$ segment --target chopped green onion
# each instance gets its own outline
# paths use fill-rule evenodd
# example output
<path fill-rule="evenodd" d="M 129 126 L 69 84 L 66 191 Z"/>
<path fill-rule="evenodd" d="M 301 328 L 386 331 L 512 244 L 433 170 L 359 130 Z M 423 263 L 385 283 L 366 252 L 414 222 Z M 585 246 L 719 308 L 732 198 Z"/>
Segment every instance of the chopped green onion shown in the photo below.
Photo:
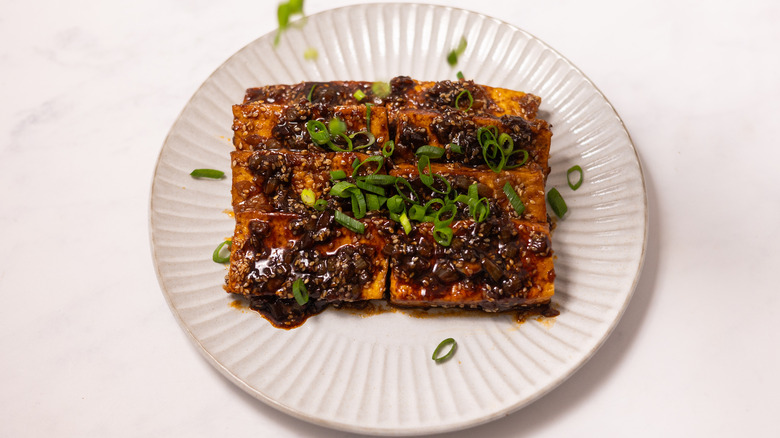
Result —
<path fill-rule="evenodd" d="M 318 145 L 322 145 L 327 144 L 330 140 L 330 136 L 328 132 L 327 128 L 323 122 L 316 120 L 309 120 L 306 124 L 306 128 L 313 142 Z"/>
<path fill-rule="evenodd" d="M 318 53 L 317 49 L 313 47 L 308 47 L 304 52 L 303 56 L 305 60 L 310 61 L 316 61 L 318 58 Z"/>
<path fill-rule="evenodd" d="M 383 144 L 381 152 L 384 157 L 387 158 L 393 155 L 395 145 L 394 141 L 390 140 L 388 140 Z"/>
<path fill-rule="evenodd" d="M 507 181 L 503 187 L 503 190 L 507 197 L 510 203 L 516 212 L 518 216 L 522 216 L 525 209 L 525 206 L 520 197 L 510 183 Z"/>
<path fill-rule="evenodd" d="M 329 121 L 328 126 L 329 131 L 331 136 L 337 136 L 346 132 L 346 125 L 343 121 L 336 117 L 334 117 Z"/>
<path fill-rule="evenodd" d="M 330 189 L 329 194 L 333 196 L 346 197 L 350 197 L 350 191 L 357 187 L 353 184 L 345 181 L 339 181 Z"/>
<path fill-rule="evenodd" d="M 289 8 L 291 14 L 298 13 L 303 13 L 303 0 L 289 0 L 288 3 Z"/>
<path fill-rule="evenodd" d="M 365 98 L 366 96 L 364 92 L 362 90 L 358 89 L 353 94 L 353 96 L 358 102 Z"/>
<path fill-rule="evenodd" d="M 440 204 L 441 206 L 440 208 L 445 206 L 446 204 L 444 200 L 437 198 L 433 198 L 424 205 L 426 215 L 429 213 L 433 213 L 432 206 L 435 204 Z"/>
<path fill-rule="evenodd" d="M 312 98 L 314 90 L 316 86 L 316 84 L 313 84 L 309 91 L 307 95 L 307 100 L 310 102 L 312 102 Z"/>
<path fill-rule="evenodd" d="M 433 183 L 433 179 L 429 157 L 427 155 L 423 155 L 419 157 L 417 166 L 418 174 L 420 179 L 426 186 L 430 187 Z M 426 174 L 425 169 L 427 167 L 428 172 Z"/>
<path fill-rule="evenodd" d="M 366 183 L 383 186 L 391 185 L 395 183 L 397 177 L 389 175 L 381 174 L 372 174 L 370 175 L 366 175 L 365 177 L 361 177 Z"/>
<path fill-rule="evenodd" d="M 425 207 L 420 205 L 416 204 L 410 207 L 408 217 L 412 220 L 420 222 L 424 221 L 425 213 Z"/>
<path fill-rule="evenodd" d="M 333 150 L 337 152 L 351 152 L 353 149 L 353 145 L 351 140 L 348 136 L 343 133 L 339 133 L 337 137 L 340 137 L 346 141 L 346 147 L 342 148 L 342 147 L 332 142 L 329 137 L 327 144 Z"/>
<path fill-rule="evenodd" d="M 570 188 L 576 191 L 581 185 L 583 181 L 583 170 L 579 165 L 575 165 L 567 170 L 567 182 Z M 574 183 L 572 183 L 570 176 L 573 173 L 578 173 L 580 178 Z"/>
<path fill-rule="evenodd" d="M 399 221 L 401 224 L 406 234 L 410 233 L 412 229 L 411 223 L 408 216 L 407 216 L 406 212 L 402 212 L 400 216 Z"/>
<path fill-rule="evenodd" d="M 222 256 L 221 253 L 224 247 L 227 245 L 229 249 L 232 247 L 232 240 L 228 239 L 220 243 L 216 248 L 213 253 L 212 258 L 215 263 L 220 263 L 222 264 L 230 262 L 230 253 L 226 256 Z"/>
<path fill-rule="evenodd" d="M 463 153 L 462 148 L 460 145 L 452 143 L 451 143 L 447 146 L 449 146 L 451 151 L 454 153 L 461 154 Z"/>
<path fill-rule="evenodd" d="M 444 205 L 442 208 L 440 208 L 433 218 L 435 219 L 434 223 L 436 227 L 446 227 L 450 225 L 453 221 L 455 217 L 457 212 L 457 208 L 455 204 L 452 203 Z M 442 220 L 442 217 L 449 213 L 451 217 Z"/>
<path fill-rule="evenodd" d="M 468 197 L 474 199 L 478 199 L 479 195 L 478 194 L 478 185 L 476 182 L 469 186 L 468 191 Z"/>
<path fill-rule="evenodd" d="M 416 150 L 415 155 L 420 156 L 426 156 L 433 159 L 437 159 L 442 157 L 446 151 L 442 148 L 436 147 L 434 146 L 426 145 L 420 147 Z"/>
<path fill-rule="evenodd" d="M 460 92 L 456 98 L 455 103 L 454 105 L 456 109 L 461 109 L 459 102 L 461 98 L 464 94 L 466 94 L 469 100 L 469 104 L 467 108 L 466 109 L 462 109 L 462 111 L 466 112 L 471 109 L 472 106 L 474 101 L 473 97 L 469 90 L 464 89 Z"/>
<path fill-rule="evenodd" d="M 366 109 L 366 129 L 370 131 L 371 123 L 371 107 L 374 105 L 370 103 L 365 103 Z"/>
<path fill-rule="evenodd" d="M 302 278 L 298 278 L 293 282 L 292 287 L 293 295 L 297 303 L 301 306 L 305 305 L 309 299 L 309 295 L 306 287 L 304 283 Z"/>
<path fill-rule="evenodd" d="M 448 247 L 451 243 L 453 236 L 453 230 L 448 226 L 441 226 L 435 225 L 433 231 L 433 236 L 435 241 L 442 246 Z"/>
<path fill-rule="evenodd" d="M 554 213 L 561 219 L 567 212 L 568 208 L 563 198 L 557 189 L 553 187 L 547 194 L 547 199 Z"/>
<path fill-rule="evenodd" d="M 441 363 L 447 360 L 452 357 L 454 353 L 457 348 L 457 342 L 452 338 L 447 338 L 438 345 L 433 353 L 432 358 L 436 363 Z M 450 346 L 450 348 L 447 353 L 442 356 L 439 355 L 445 347 Z"/>
<path fill-rule="evenodd" d="M 514 142 L 510 135 L 506 133 L 501 133 L 499 136 L 497 141 L 499 146 L 503 149 L 506 155 L 512 154 L 514 147 Z M 508 143 L 508 146 L 503 146 Z"/>
<path fill-rule="evenodd" d="M 277 10 L 278 29 L 274 41 L 274 46 L 279 45 L 281 34 L 288 28 L 291 15 L 298 14 L 303 15 L 303 0 L 290 0 L 286 2 L 279 3 Z"/>
<path fill-rule="evenodd" d="M 388 209 L 390 213 L 399 214 L 405 209 L 404 203 L 404 199 L 399 195 L 394 195 L 387 200 L 386 204 Z"/>
<path fill-rule="evenodd" d="M 366 202 L 368 211 L 375 211 L 380 210 L 382 206 L 387 200 L 387 198 L 383 196 L 377 195 L 373 193 L 366 193 L 365 198 L 366 196 Z"/>
<path fill-rule="evenodd" d="M 313 207 L 316 201 L 316 196 L 314 192 L 310 189 L 303 189 L 301 193 L 301 199 L 304 204 L 310 207 Z"/>
<path fill-rule="evenodd" d="M 460 80 L 464 80 L 464 76 L 462 72 L 463 71 L 458 71 L 456 77 Z"/>
<path fill-rule="evenodd" d="M 391 91 L 389 82 L 377 81 L 372 83 L 371 90 L 376 96 L 380 98 L 384 98 L 389 95 Z"/>
<path fill-rule="evenodd" d="M 313 208 L 318 211 L 324 211 L 327 206 L 327 202 L 323 199 L 319 199 L 314 203 Z"/>
<path fill-rule="evenodd" d="M 433 183 L 427 186 L 430 188 L 430 189 L 439 194 L 446 195 L 450 194 L 452 192 L 452 188 L 450 182 L 445 178 L 440 175 L 436 174 L 433 175 L 445 184 L 446 189 L 442 191 L 434 187 Z"/>
<path fill-rule="evenodd" d="M 359 171 L 362 166 L 368 163 L 376 162 L 378 167 L 371 173 L 374 174 L 378 173 L 383 166 L 384 162 L 384 158 L 380 155 L 373 155 L 360 162 L 356 159 L 358 162 L 358 164 L 353 163 L 353 170 L 352 177 L 356 177 Z"/>
<path fill-rule="evenodd" d="M 365 225 L 359 221 L 345 214 L 339 210 L 334 210 L 334 219 L 340 224 L 351 231 L 361 234 L 365 233 Z"/>
<path fill-rule="evenodd" d="M 487 198 L 483 197 L 473 204 L 473 211 L 472 215 L 476 222 L 482 222 L 486 219 L 488 215 L 490 210 L 489 206 L 489 202 Z"/>
<path fill-rule="evenodd" d="M 195 169 L 189 174 L 194 178 L 222 179 L 225 175 L 225 173 L 221 171 L 212 169 Z"/>
<path fill-rule="evenodd" d="M 413 203 L 418 203 L 412 199 L 412 194 L 414 198 L 418 198 L 417 194 L 412 187 L 410 182 L 403 178 L 398 177 L 395 181 L 394 185 L 399 195 L 406 201 Z M 410 192 L 410 196 L 406 196 L 403 192 L 401 188 L 399 187 L 399 183 L 405 186 Z"/>
<path fill-rule="evenodd" d="M 354 147 L 354 151 L 355 150 L 366 148 L 374 144 L 376 140 L 374 135 L 370 132 L 366 131 L 361 131 L 353 133 L 348 137 L 353 140 L 354 140 L 355 137 L 359 135 L 363 135 L 369 140 L 366 144 Z"/>
<path fill-rule="evenodd" d="M 330 172 L 331 179 L 335 180 L 339 180 L 344 179 L 347 177 L 346 172 L 343 170 L 336 170 Z"/>
<path fill-rule="evenodd" d="M 363 180 L 357 180 L 356 183 L 357 187 L 365 191 L 373 193 L 379 195 L 384 196 L 386 195 L 385 191 L 383 187 L 367 183 Z"/>
<path fill-rule="evenodd" d="M 367 211 L 367 205 L 363 193 L 359 189 L 355 189 L 351 191 L 352 211 L 355 219 L 359 219 L 364 217 Z"/>
<path fill-rule="evenodd" d="M 504 168 L 507 169 L 512 169 L 521 166 L 526 163 L 529 158 L 529 154 L 527 150 L 519 150 L 512 152 L 511 156 L 522 152 L 523 156 L 522 160 L 516 161 L 515 164 L 511 165 L 505 165 Z"/>
<path fill-rule="evenodd" d="M 463 54 L 467 46 L 467 40 L 462 36 L 457 47 L 451 51 L 449 53 L 447 57 L 447 61 L 449 65 L 454 67 L 458 61 L 458 57 Z"/>

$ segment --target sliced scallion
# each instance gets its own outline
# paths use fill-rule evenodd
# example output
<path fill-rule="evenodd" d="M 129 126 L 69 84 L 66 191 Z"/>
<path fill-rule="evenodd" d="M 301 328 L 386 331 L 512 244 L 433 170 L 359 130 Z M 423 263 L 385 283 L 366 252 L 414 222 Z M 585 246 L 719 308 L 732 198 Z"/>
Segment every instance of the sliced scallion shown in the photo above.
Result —
<path fill-rule="evenodd" d="M 331 179 L 335 180 L 339 180 L 344 179 L 347 177 L 346 172 L 343 170 L 336 170 L 330 172 Z"/>
<path fill-rule="evenodd" d="M 328 132 L 327 128 L 323 122 L 316 120 L 310 120 L 306 122 L 306 128 L 311 138 L 314 143 L 321 146 L 330 142 L 330 136 Z"/>
<path fill-rule="evenodd" d="M 384 157 L 387 158 L 393 155 L 395 145 L 394 141 L 390 140 L 388 140 L 383 144 L 381 152 Z"/>
<path fill-rule="evenodd" d="M 195 169 L 190 173 L 191 177 L 196 178 L 220 179 L 222 179 L 225 175 L 225 173 L 221 171 L 213 169 Z"/>
<path fill-rule="evenodd" d="M 306 205 L 310 207 L 313 207 L 316 201 L 316 196 L 314 192 L 310 189 L 303 189 L 301 192 L 301 201 Z"/>
<path fill-rule="evenodd" d="M 503 187 L 503 190 L 507 197 L 510 203 L 514 209 L 518 216 L 522 216 L 525 209 L 525 206 L 520 197 L 510 183 L 507 181 Z"/>
<path fill-rule="evenodd" d="M 309 47 L 304 51 L 303 56 L 305 60 L 310 61 L 316 61 L 318 58 L 318 53 L 317 49 L 313 47 Z"/>
<path fill-rule="evenodd" d="M 453 236 L 453 230 L 448 226 L 435 226 L 433 230 L 433 236 L 435 241 L 442 246 L 448 247 L 451 243 Z"/>
<path fill-rule="evenodd" d="M 327 203 L 328 202 L 323 199 L 319 199 L 314 203 L 313 208 L 318 211 L 324 211 L 327 207 Z"/>
<path fill-rule="evenodd" d="M 461 154 L 463 153 L 462 148 L 460 145 L 452 143 L 449 144 L 450 150 L 454 153 Z"/>
<path fill-rule="evenodd" d="M 444 155 L 445 151 L 443 148 L 427 145 L 425 145 L 420 147 L 415 151 L 415 155 L 420 156 L 427 156 L 428 158 L 435 159 L 441 158 Z"/>
<path fill-rule="evenodd" d="M 372 83 L 371 90 L 377 97 L 381 98 L 385 98 L 390 94 L 391 90 L 390 85 L 388 82 L 381 81 L 377 81 Z"/>
<path fill-rule="evenodd" d="M 353 93 L 353 97 L 359 102 L 366 97 L 365 93 L 362 90 L 358 89 Z"/>
<path fill-rule="evenodd" d="M 457 347 L 457 342 L 452 338 L 447 338 L 440 343 L 436 348 L 433 353 L 432 358 L 436 363 L 441 363 L 447 360 L 453 356 Z M 441 354 L 444 349 L 448 347 L 450 347 L 446 354 L 442 355 Z"/>
<path fill-rule="evenodd" d="M 567 182 L 570 188 L 576 191 L 581 185 L 583 181 L 583 170 L 579 165 L 575 165 L 567 170 Z M 578 174 L 578 179 L 573 184 L 571 180 L 571 176 L 574 172 Z"/>
<path fill-rule="evenodd" d="M 462 72 L 463 71 L 458 71 L 456 77 L 460 80 L 464 80 L 464 76 Z"/>
<path fill-rule="evenodd" d="M 456 109 L 460 109 L 464 112 L 466 112 L 472 108 L 474 100 L 472 95 L 469 90 L 463 89 L 457 96 L 454 105 Z M 469 101 L 469 106 L 464 109 L 462 109 L 459 102 L 462 97 L 464 94 L 468 97 Z"/>
<path fill-rule="evenodd" d="M 408 216 L 407 216 L 406 212 L 401 213 L 401 214 L 399 218 L 399 222 L 400 222 L 404 230 L 407 235 L 412 231 L 412 228 L 411 223 Z"/>
<path fill-rule="evenodd" d="M 216 248 L 213 253 L 212 258 L 215 263 L 220 263 L 222 264 L 230 262 L 230 256 L 229 252 L 225 257 L 221 254 L 224 247 L 226 246 L 230 249 L 232 246 L 232 240 L 228 239 L 220 243 Z"/>
<path fill-rule="evenodd" d="M 293 282 L 292 287 L 293 295 L 297 303 L 301 306 L 305 305 L 309 300 L 309 296 L 308 291 L 304 283 L 302 278 L 298 278 Z"/>
<path fill-rule="evenodd" d="M 399 195 L 394 195 L 387 200 L 386 204 L 389 211 L 394 214 L 399 214 L 405 209 L 404 203 L 404 199 Z"/>
<path fill-rule="evenodd" d="M 389 175 L 381 174 L 371 174 L 364 177 L 360 177 L 367 183 L 376 185 L 385 186 L 394 184 L 397 178 L 397 177 Z"/>
<path fill-rule="evenodd" d="M 359 160 L 357 165 L 353 164 L 353 170 L 352 177 L 356 177 L 361 167 L 370 163 L 377 163 L 377 166 L 371 174 L 375 174 L 383 167 L 384 161 L 384 157 L 380 155 L 374 155 L 367 158 L 361 162 Z"/>
<path fill-rule="evenodd" d="M 547 199 L 554 213 L 561 219 L 567 212 L 568 208 L 563 198 L 557 189 L 553 187 L 547 194 Z"/>
<path fill-rule="evenodd" d="M 340 224 L 351 231 L 361 234 L 365 233 L 365 225 L 359 221 L 345 214 L 339 210 L 334 210 L 334 219 Z"/>
<path fill-rule="evenodd" d="M 328 130 L 331 136 L 337 136 L 346 132 L 346 124 L 340 119 L 334 116 L 328 123 Z"/>
<path fill-rule="evenodd" d="M 313 84 L 310 89 L 307 95 L 307 101 L 312 102 L 312 98 L 314 90 L 316 86 L 316 84 Z"/>

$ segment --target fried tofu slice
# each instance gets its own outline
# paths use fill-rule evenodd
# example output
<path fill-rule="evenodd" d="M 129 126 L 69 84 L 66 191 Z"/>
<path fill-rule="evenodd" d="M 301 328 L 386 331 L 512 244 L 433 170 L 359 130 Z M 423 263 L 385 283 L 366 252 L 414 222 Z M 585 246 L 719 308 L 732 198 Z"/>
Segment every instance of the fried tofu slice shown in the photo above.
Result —
<path fill-rule="evenodd" d="M 346 129 L 345 135 L 349 136 L 362 131 L 367 131 L 370 123 L 370 132 L 374 137 L 373 143 L 367 135 L 356 135 L 351 140 L 355 149 L 371 143 L 364 151 L 378 151 L 386 141 L 390 139 L 385 107 L 367 107 L 363 105 L 340 106 L 329 107 L 304 101 L 302 103 L 287 105 L 250 103 L 232 106 L 234 121 L 232 127 L 234 132 L 233 143 L 237 150 L 280 150 L 326 152 L 333 150 L 327 145 L 318 145 L 313 143 L 306 125 L 309 120 L 317 120 L 327 125 L 331 119 L 337 118 L 344 122 Z M 346 139 L 338 136 L 332 143 L 342 148 L 346 148 Z"/>
<path fill-rule="evenodd" d="M 306 189 L 312 190 L 316 200 L 324 198 L 333 184 L 331 171 L 343 171 L 347 176 L 352 174 L 355 160 L 362 162 L 369 156 L 361 153 L 320 153 L 265 150 L 252 151 L 242 150 L 231 152 L 232 182 L 232 204 L 235 213 L 251 211 L 310 214 L 313 210 L 302 202 L 301 193 Z M 375 163 L 358 168 L 358 175 L 370 173 L 377 169 Z M 343 204 L 342 199 L 331 199 L 327 208 L 336 209 Z"/>
<path fill-rule="evenodd" d="M 454 192 L 461 194 L 467 194 L 470 186 L 476 184 L 479 197 L 483 197 L 489 200 L 491 209 L 490 214 L 501 218 L 520 219 L 533 222 L 545 222 L 547 218 L 543 175 L 538 171 L 527 168 L 520 168 L 503 171 L 498 173 L 460 166 L 453 164 L 431 163 L 430 174 L 438 175 L 447 181 Z M 421 203 L 424 204 L 434 198 L 441 198 L 443 195 L 434 191 L 420 181 L 418 167 L 411 165 L 399 165 L 388 173 L 393 176 L 402 177 L 409 181 L 416 194 L 421 197 Z M 521 215 L 511 204 L 503 188 L 508 182 L 523 204 Z M 446 188 L 437 177 L 435 188 L 443 192 Z M 466 213 L 467 206 L 457 203 L 462 213 Z M 450 198 L 455 199 L 451 193 Z"/>
<path fill-rule="evenodd" d="M 384 251 L 390 258 L 390 302 L 395 305 L 409 307 L 449 307 L 476 308 L 491 312 L 528 308 L 548 304 L 554 293 L 554 271 L 548 224 L 516 220 L 500 221 L 492 217 L 483 222 L 457 221 L 452 224 L 454 235 L 450 246 L 441 246 L 434 241 L 432 224 L 419 224 L 408 235 L 400 234 L 392 236 Z"/>
<path fill-rule="evenodd" d="M 380 219 L 364 220 L 365 232 L 361 234 L 350 231 L 335 222 L 333 212 L 327 210 L 306 216 L 291 214 L 255 212 L 237 213 L 235 230 L 231 248 L 230 264 L 225 287 L 225 291 L 249 297 L 263 296 L 284 299 L 294 299 L 292 285 L 298 278 L 302 280 L 312 301 L 333 302 L 348 302 L 379 299 L 383 298 L 389 261 L 381 253 L 386 243 L 388 221 Z"/>
<path fill-rule="evenodd" d="M 485 127 L 495 127 L 499 136 L 507 133 L 512 140 L 514 153 L 510 155 L 506 164 L 510 166 L 515 165 L 525 159 L 524 154 L 518 151 L 526 151 L 529 155 L 523 166 L 530 167 L 538 167 L 546 176 L 550 170 L 548 165 L 552 132 L 544 120 L 529 121 L 521 117 L 511 116 L 498 117 L 470 115 L 457 111 L 439 112 L 430 110 L 406 109 L 398 112 L 395 142 L 395 161 L 413 162 L 416 149 L 422 146 L 429 145 L 445 149 L 445 154 L 439 161 L 480 167 L 488 171 L 482 147 L 477 137 L 479 129 Z M 456 153 L 451 149 L 453 144 L 461 148 L 461 153 Z"/>

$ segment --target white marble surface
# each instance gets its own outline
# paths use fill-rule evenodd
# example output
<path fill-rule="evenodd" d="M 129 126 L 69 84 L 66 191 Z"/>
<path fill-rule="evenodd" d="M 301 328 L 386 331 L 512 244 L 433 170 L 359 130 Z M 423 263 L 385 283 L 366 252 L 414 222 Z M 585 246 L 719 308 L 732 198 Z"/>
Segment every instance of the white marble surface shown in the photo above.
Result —
<path fill-rule="evenodd" d="M 275 27 L 275 2 L 137 1 L 126 4 L 91 0 L 27 2 L 5 0 L 0 15 L 0 236 L 5 246 L 0 257 L 0 436 L 223 436 L 332 437 L 352 435 L 295 420 L 251 398 L 212 369 L 178 327 L 160 292 L 149 253 L 148 206 L 152 172 L 168 129 L 199 84 L 234 51 Z M 590 2 L 468 1 L 434 2 L 467 8 L 503 19 L 541 38 L 583 70 L 613 103 L 633 137 L 646 174 L 651 222 L 645 269 L 626 314 L 604 346 L 580 371 L 552 392 L 514 415 L 452 436 L 777 436 L 780 384 L 780 287 L 774 277 L 780 267 L 780 143 L 776 129 L 780 121 L 780 6 L 774 1 L 696 3 L 661 1 L 641 5 L 603 0 Z M 307 13 L 357 2 L 308 0 Z"/>

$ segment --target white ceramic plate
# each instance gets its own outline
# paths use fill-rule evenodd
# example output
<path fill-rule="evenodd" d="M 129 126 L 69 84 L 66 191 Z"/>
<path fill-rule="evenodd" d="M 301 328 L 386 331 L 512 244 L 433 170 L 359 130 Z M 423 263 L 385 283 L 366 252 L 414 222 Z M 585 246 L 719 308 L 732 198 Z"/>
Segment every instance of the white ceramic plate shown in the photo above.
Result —
<path fill-rule="evenodd" d="M 594 85 L 563 57 L 533 36 L 495 19 L 462 10 L 427 5 L 385 4 L 347 7 L 310 16 L 303 29 L 288 30 L 275 50 L 272 45 L 274 34 L 264 35 L 231 57 L 204 82 L 174 124 L 160 154 L 151 195 L 151 242 L 160 284 L 174 315 L 213 365 L 244 390 L 272 406 L 307 421 L 339 429 L 372 434 L 403 435 L 455 430 L 486 422 L 519 409 L 562 382 L 595 353 L 616 324 L 630 299 L 641 269 L 646 239 L 647 209 L 643 178 L 635 149 L 618 115 Z M 229 171 L 231 104 L 240 102 L 246 87 L 313 80 L 387 80 L 399 74 L 423 80 L 454 79 L 456 72 L 444 59 L 463 35 L 469 42 L 458 68 L 479 83 L 531 92 L 543 97 L 542 114 L 554 126 L 548 187 L 558 187 L 570 207 L 553 236 L 557 273 L 555 303 L 561 314 L 553 322 L 532 320 L 520 325 L 509 316 L 416 318 L 402 312 L 389 312 L 367 317 L 331 309 L 291 331 L 275 329 L 255 312 L 231 306 L 232 299 L 221 288 L 226 269 L 210 260 L 215 245 L 232 234 L 234 222 L 230 215 L 230 181 L 193 180 L 188 174 L 194 168 L 215 168 Z M 429 358 L 438 342 L 454 336 L 459 348 L 453 360 L 438 365 Z M 575 193 L 566 185 L 566 170 L 576 163 L 583 167 L 586 181 Z M 305 61 L 302 54 L 309 46 L 319 50 L 318 61 Z"/>

